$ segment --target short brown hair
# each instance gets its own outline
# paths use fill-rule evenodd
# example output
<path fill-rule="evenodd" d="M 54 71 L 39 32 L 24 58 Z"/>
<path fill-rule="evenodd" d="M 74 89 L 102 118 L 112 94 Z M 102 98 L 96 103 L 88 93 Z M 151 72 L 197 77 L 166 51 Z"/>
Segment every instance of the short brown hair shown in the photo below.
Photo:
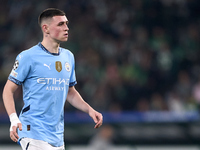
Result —
<path fill-rule="evenodd" d="M 61 10 L 54 8 L 50 8 L 46 9 L 39 15 L 38 20 L 39 25 L 41 25 L 41 23 L 44 19 L 51 18 L 55 16 L 65 16 L 65 12 Z"/>

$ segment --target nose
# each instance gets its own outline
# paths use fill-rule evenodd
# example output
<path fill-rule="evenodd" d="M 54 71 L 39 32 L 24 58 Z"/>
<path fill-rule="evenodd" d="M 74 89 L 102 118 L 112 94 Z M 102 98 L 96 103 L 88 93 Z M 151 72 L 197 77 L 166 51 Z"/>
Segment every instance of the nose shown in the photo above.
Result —
<path fill-rule="evenodd" d="M 68 31 L 69 29 L 68 25 L 65 25 L 65 31 Z"/>

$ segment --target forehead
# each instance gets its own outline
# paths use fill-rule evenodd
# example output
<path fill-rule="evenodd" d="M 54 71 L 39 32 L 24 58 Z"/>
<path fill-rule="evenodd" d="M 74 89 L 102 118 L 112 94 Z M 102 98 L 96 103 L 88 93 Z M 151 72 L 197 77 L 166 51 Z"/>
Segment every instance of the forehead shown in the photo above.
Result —
<path fill-rule="evenodd" d="M 52 22 L 58 24 L 56 23 L 63 22 L 68 22 L 68 20 L 66 16 L 55 16 L 53 17 L 52 18 Z"/>

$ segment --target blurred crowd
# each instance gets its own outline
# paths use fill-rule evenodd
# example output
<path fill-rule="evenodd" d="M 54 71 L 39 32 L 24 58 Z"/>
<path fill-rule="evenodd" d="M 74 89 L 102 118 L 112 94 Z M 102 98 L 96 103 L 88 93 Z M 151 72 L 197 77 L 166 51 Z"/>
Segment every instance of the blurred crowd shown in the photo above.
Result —
<path fill-rule="evenodd" d="M 96 109 L 100 111 L 139 111 L 143 112 L 148 111 L 190 111 L 197 110 L 200 102 L 200 8 L 200 1 L 196 0 L 76 0 L 46 0 L 42 1 L 32 0 L 2 0 L 0 6 L 0 75 L 0 90 L 1 92 L 14 63 L 17 54 L 23 50 L 27 49 L 41 41 L 42 34 L 37 23 L 37 18 L 41 11 L 49 7 L 55 7 L 65 11 L 69 22 L 69 41 L 60 45 L 74 52 L 76 62 L 76 75 L 78 83 L 76 87 L 86 101 Z M 20 88 L 16 94 L 16 107 L 23 107 Z M 0 113 L 5 111 L 0 97 Z M 75 110 L 68 104 L 66 104 L 65 110 Z"/>

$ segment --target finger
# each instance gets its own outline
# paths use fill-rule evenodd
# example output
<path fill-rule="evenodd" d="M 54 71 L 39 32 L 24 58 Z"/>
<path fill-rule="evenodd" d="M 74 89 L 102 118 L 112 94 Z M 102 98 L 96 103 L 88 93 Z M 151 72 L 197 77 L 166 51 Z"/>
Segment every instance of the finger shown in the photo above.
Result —
<path fill-rule="evenodd" d="M 98 123 L 98 121 L 96 115 L 93 117 L 94 122 L 97 123 Z"/>
<path fill-rule="evenodd" d="M 103 119 L 102 120 L 102 115 L 100 115 L 100 118 L 98 115 L 98 121 L 95 126 L 94 128 L 98 128 L 102 125 Z"/>
<path fill-rule="evenodd" d="M 97 129 L 95 128 L 99 128 L 99 124 L 96 124 L 94 128 Z"/>
<path fill-rule="evenodd" d="M 96 118 L 97 118 L 98 122 L 97 121 L 98 125 L 100 123 L 102 123 L 103 119 L 103 118 L 102 114 L 98 114 Z"/>
<path fill-rule="evenodd" d="M 17 142 L 18 140 L 13 133 L 13 131 L 10 131 L 10 137 L 12 141 Z"/>
<path fill-rule="evenodd" d="M 22 124 L 20 123 L 18 123 L 19 130 L 22 131 Z"/>
<path fill-rule="evenodd" d="M 18 139 L 19 137 L 17 133 L 17 127 L 15 126 L 13 126 L 13 131 L 12 131 L 14 136 Z"/>
<path fill-rule="evenodd" d="M 103 123 L 100 123 L 96 124 L 94 128 L 99 128 L 102 124 Z"/>

